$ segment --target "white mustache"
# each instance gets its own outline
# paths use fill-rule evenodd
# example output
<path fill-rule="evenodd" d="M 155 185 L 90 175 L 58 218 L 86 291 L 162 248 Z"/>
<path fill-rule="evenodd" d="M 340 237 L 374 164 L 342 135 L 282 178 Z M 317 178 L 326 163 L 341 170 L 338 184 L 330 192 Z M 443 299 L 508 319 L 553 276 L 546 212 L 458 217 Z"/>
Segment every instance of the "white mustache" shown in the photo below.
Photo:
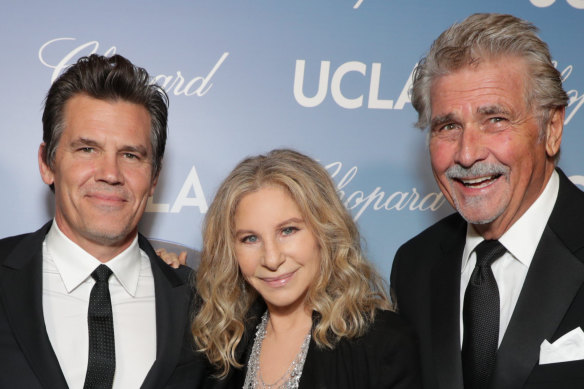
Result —
<path fill-rule="evenodd" d="M 467 168 L 457 164 L 450 167 L 445 173 L 446 177 L 450 179 L 461 179 L 484 176 L 495 175 L 504 175 L 508 174 L 510 170 L 507 166 L 499 164 L 487 163 L 474 163 L 471 167 Z"/>

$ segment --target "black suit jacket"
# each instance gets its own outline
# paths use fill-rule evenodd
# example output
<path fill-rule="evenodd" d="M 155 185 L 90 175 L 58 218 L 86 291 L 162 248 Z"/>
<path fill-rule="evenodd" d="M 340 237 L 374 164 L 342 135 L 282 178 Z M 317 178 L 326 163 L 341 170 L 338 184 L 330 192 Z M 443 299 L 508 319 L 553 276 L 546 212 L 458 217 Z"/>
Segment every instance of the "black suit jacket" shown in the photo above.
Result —
<path fill-rule="evenodd" d="M 0 240 L 0 388 L 53 389 L 66 389 L 67 384 L 48 337 L 44 322 L 42 303 L 42 243 L 51 225 L 50 221 L 37 232 Z M 139 236 L 139 247 L 145 251 L 150 259 L 155 284 L 157 345 L 156 360 L 140 388 L 149 389 L 183 387 L 185 382 L 192 383 L 194 389 L 205 378 L 207 366 L 204 360 L 193 351 L 189 326 L 192 301 L 192 290 L 188 282 L 191 270 L 185 267 L 175 270 L 165 264 L 156 254 L 144 236 Z"/>
<path fill-rule="evenodd" d="M 314 340 L 311 340 L 299 384 L 299 389 L 366 389 L 370 388 L 413 389 L 421 388 L 419 355 L 413 332 L 396 313 L 388 311 L 377 311 L 374 322 L 362 337 L 351 340 L 343 339 L 332 349 L 318 347 Z M 241 360 L 245 363 L 248 361 L 255 335 L 255 330 L 261 316 L 260 314 L 246 324 L 246 334 L 244 338 L 246 349 Z M 246 369 L 237 369 L 230 383 L 232 388 L 242 388 L 245 379 Z"/>
<path fill-rule="evenodd" d="M 563 388 L 584 388 L 584 361 L 539 365 L 540 346 L 544 339 L 552 342 L 576 327 L 584 327 L 584 194 L 559 169 L 560 182 L 558 198 L 535 253 L 511 320 L 498 350 L 496 364 L 491 381 L 491 388 Z M 463 389 L 460 341 L 460 278 L 462 254 L 465 243 L 467 223 L 457 214 L 453 214 L 432 226 L 402 246 L 396 254 L 391 275 L 391 286 L 401 315 L 415 328 L 421 345 L 422 363 L 425 388 Z"/>

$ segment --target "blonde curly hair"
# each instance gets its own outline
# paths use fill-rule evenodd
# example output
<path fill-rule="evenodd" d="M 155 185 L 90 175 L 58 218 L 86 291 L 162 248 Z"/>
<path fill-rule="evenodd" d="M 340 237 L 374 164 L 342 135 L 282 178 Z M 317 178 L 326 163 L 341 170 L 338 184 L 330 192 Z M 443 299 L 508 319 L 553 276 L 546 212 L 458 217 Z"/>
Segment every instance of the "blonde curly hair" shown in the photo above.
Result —
<path fill-rule="evenodd" d="M 235 254 L 234 217 L 238 204 L 245 195 L 254 192 L 267 185 L 279 185 L 287 191 L 298 206 L 307 224 L 317 239 L 321 253 L 320 269 L 306 295 L 306 306 L 320 317 L 313 330 L 313 338 L 318 346 L 332 348 L 343 337 L 353 338 L 362 335 L 373 320 L 376 309 L 391 309 L 384 282 L 362 253 L 360 236 L 357 226 L 339 198 L 332 180 L 325 169 L 316 161 L 298 152 L 288 149 L 272 150 L 265 155 L 248 158 L 239 163 L 220 186 L 205 218 L 203 236 L 203 250 L 196 278 L 196 286 L 200 301 L 192 326 L 192 332 L 197 346 L 218 369 L 218 377 L 226 376 L 232 366 L 241 367 L 241 363 L 236 360 L 235 350 L 241 341 L 245 328 L 244 321 L 249 309 L 259 295 L 243 278 Z"/>

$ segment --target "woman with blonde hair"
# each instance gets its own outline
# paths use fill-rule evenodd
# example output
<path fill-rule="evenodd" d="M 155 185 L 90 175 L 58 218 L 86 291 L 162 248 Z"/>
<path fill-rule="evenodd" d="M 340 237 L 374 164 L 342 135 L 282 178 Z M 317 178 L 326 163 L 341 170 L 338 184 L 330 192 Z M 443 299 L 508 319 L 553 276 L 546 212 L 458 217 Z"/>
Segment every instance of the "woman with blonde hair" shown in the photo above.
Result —
<path fill-rule="evenodd" d="M 202 256 L 196 282 L 200 302 L 192 327 L 196 345 L 217 368 L 217 375 L 237 387 L 256 388 L 419 388 L 418 355 L 410 330 L 392 310 L 382 280 L 363 255 L 358 229 L 337 194 L 334 184 L 325 169 L 313 159 L 294 151 L 283 149 L 243 160 L 222 183 L 205 218 Z"/>

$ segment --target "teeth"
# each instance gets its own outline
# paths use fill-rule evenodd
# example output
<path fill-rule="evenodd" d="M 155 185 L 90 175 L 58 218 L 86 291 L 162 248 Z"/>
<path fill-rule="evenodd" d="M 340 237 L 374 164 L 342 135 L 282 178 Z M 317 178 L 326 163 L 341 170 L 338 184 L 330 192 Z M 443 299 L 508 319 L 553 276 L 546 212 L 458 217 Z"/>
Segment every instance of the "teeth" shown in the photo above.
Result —
<path fill-rule="evenodd" d="M 466 186 L 482 187 L 487 186 L 490 182 L 496 178 L 496 176 L 489 176 L 487 177 L 481 177 L 473 179 L 461 179 L 461 182 Z"/>

